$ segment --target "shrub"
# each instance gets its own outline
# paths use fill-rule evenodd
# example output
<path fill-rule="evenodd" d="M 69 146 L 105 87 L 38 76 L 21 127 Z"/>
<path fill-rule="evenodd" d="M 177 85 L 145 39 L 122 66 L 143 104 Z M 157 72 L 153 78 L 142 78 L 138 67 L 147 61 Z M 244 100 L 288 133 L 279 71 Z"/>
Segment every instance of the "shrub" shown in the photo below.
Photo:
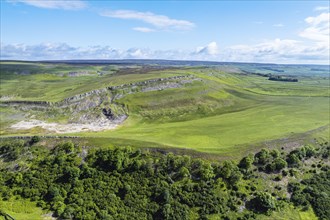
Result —
<path fill-rule="evenodd" d="M 30 145 L 32 145 L 39 142 L 41 139 L 39 136 L 33 136 L 30 141 Z"/>
<path fill-rule="evenodd" d="M 276 210 L 276 201 L 274 197 L 270 194 L 266 192 L 259 192 L 254 196 L 256 197 L 249 201 L 249 208 L 256 212 L 270 214 L 271 211 Z"/>

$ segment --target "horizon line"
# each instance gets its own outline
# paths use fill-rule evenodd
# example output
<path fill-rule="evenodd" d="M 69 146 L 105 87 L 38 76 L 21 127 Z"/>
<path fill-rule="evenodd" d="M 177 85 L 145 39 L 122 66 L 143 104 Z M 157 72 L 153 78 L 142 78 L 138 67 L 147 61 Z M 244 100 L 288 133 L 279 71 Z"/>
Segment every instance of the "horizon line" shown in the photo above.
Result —
<path fill-rule="evenodd" d="M 330 68 L 330 63 L 328 64 L 318 64 L 312 63 L 308 64 L 308 63 L 304 64 L 298 63 L 283 63 L 261 62 L 247 62 L 241 61 L 243 62 L 233 61 L 223 61 L 201 60 L 188 60 L 156 59 L 141 59 L 137 58 L 137 59 L 133 58 L 125 59 L 62 59 L 64 60 L 58 59 L 53 59 L 35 60 L 13 59 L 1 59 L 0 57 L 0 62 L 18 62 L 45 63 L 50 62 L 59 63 L 80 62 L 78 61 L 85 62 L 83 61 L 92 63 L 93 62 L 97 63 L 97 64 L 101 64 L 103 63 L 98 63 L 96 62 L 110 62 L 131 61 L 155 61 L 176 62 L 193 62 L 197 63 L 198 62 L 207 63 L 228 64 L 255 64 L 276 65 L 312 65 L 329 66 Z"/>

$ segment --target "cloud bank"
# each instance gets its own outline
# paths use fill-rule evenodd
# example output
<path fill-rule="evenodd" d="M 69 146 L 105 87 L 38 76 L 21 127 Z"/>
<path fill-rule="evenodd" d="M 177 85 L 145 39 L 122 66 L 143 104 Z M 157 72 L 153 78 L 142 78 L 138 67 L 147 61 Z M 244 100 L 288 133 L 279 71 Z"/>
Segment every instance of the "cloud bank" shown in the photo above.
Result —
<path fill-rule="evenodd" d="M 64 59 L 161 59 L 184 60 L 204 60 L 230 62 L 256 62 L 279 63 L 296 63 L 329 64 L 329 49 L 319 46 L 305 46 L 302 42 L 293 40 L 282 39 L 276 39 L 253 45 L 236 45 L 224 48 L 219 48 L 216 42 L 212 42 L 204 46 L 189 50 L 153 50 L 146 48 L 130 48 L 125 50 L 107 46 L 74 47 L 64 43 L 47 43 L 35 45 L 15 44 L 8 44 L 0 43 L 1 54 L 0 58 L 4 60 L 6 59 L 39 60 Z"/>

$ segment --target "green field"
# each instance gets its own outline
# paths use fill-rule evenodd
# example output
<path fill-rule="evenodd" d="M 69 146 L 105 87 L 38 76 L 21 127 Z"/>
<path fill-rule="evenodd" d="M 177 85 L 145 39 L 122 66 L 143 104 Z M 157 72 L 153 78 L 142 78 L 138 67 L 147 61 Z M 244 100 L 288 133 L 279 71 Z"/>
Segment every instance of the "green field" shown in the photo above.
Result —
<path fill-rule="evenodd" d="M 329 101 L 329 79 L 324 75 L 306 75 L 306 67 L 291 67 L 291 73 L 297 68 L 305 74 L 297 75 L 299 83 L 271 81 L 264 77 L 240 72 L 234 73 L 228 73 L 216 67 L 180 67 L 157 70 L 152 68 L 141 71 L 141 66 L 120 67 L 112 65 L 93 65 L 43 64 L 1 63 L 1 98 L 10 97 L 10 100 L 51 101 L 59 101 L 68 97 L 95 89 L 104 88 L 110 85 L 119 85 L 166 77 L 188 75 L 194 79 L 178 88 L 159 89 L 158 91 L 134 92 L 123 93 L 123 97 L 115 100 L 113 104 L 127 106 L 129 118 L 116 129 L 98 132 L 72 133 L 68 135 L 85 137 L 100 145 L 107 145 L 111 142 L 130 145 L 135 144 L 142 147 L 171 147 L 215 154 L 225 157 L 236 158 L 260 147 L 263 143 L 275 140 L 299 138 L 320 134 L 323 139 L 330 140 L 328 132 L 330 112 Z M 21 120 L 28 115 L 36 115 L 47 121 L 51 113 L 42 113 L 35 111 L 28 111 L 24 114 L 16 109 L 4 106 L 0 108 L 2 114 L 1 119 L 5 126 L 1 129 L 2 135 L 19 135 L 52 134 L 37 127 L 24 131 L 9 129 L 10 124 Z M 66 75 L 73 71 L 89 71 L 87 75 L 72 77 Z M 52 116 L 52 121 L 66 122 L 65 117 L 56 114 Z M 18 74 L 25 68 L 29 69 L 29 74 Z M 103 71 L 103 75 L 96 74 Z"/>
<path fill-rule="evenodd" d="M 44 220 L 51 219 L 51 215 L 47 216 L 47 212 L 46 212 L 39 207 L 36 206 L 36 202 L 31 202 L 31 201 L 20 198 L 12 198 L 12 199 L 5 201 L 0 200 L 0 208 L 6 211 L 6 214 L 8 214 L 13 217 L 14 217 L 15 220 Z M 0 216 L 0 220 L 5 219 L 4 217 Z"/>
<path fill-rule="evenodd" d="M 126 139 L 134 139 L 159 143 L 170 146 L 194 149 L 205 152 L 218 153 L 222 155 L 231 155 L 239 152 L 244 153 L 249 150 L 246 145 L 263 141 L 281 138 L 297 133 L 302 133 L 329 124 L 327 118 L 329 111 L 328 98 L 292 98 L 287 100 L 291 104 L 264 105 L 251 108 L 241 111 L 181 122 L 155 123 L 156 124 L 146 123 L 131 119 L 117 130 L 85 134 L 84 136 L 125 138 Z"/>

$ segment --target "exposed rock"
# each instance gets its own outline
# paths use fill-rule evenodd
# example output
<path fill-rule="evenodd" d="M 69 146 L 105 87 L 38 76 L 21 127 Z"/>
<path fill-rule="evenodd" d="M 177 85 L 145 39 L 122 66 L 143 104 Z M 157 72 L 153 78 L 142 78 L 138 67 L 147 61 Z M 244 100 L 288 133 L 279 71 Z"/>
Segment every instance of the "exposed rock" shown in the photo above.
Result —
<path fill-rule="evenodd" d="M 188 75 L 186 76 L 175 76 L 171 77 L 154 79 L 115 86 L 94 90 L 67 98 L 58 102 L 34 101 L 1 101 L 0 106 L 12 106 L 22 111 L 27 113 L 26 118 L 31 119 L 26 121 L 21 121 L 21 124 L 16 124 L 11 128 L 20 129 L 20 127 L 30 128 L 38 126 L 57 133 L 66 132 L 73 132 L 85 130 L 96 131 L 96 130 L 111 129 L 125 120 L 128 116 L 128 110 L 126 106 L 116 103 L 115 100 L 123 97 L 129 94 L 140 92 L 145 92 L 162 90 L 182 87 L 186 84 L 200 79 Z M 54 123 L 48 123 L 36 120 L 31 120 L 33 114 L 39 115 L 40 111 L 49 118 L 54 118 L 66 115 L 68 119 L 69 124 L 66 125 Z M 30 110 L 35 111 L 31 114 Z M 54 129 L 58 126 L 57 130 Z"/>
<path fill-rule="evenodd" d="M 91 74 L 87 71 L 80 71 L 78 72 L 69 72 L 68 75 L 70 77 L 75 77 L 87 75 Z"/>
<path fill-rule="evenodd" d="M 37 120 L 30 120 L 28 121 L 22 121 L 15 124 L 11 126 L 11 128 L 16 129 L 30 129 L 36 127 L 40 127 L 54 133 L 73 133 L 85 131 L 97 131 L 113 129 L 118 125 L 118 123 L 114 123 L 107 121 L 97 121 L 93 123 L 80 124 L 80 123 L 63 124 L 55 123 L 48 123 L 43 121 Z"/>

